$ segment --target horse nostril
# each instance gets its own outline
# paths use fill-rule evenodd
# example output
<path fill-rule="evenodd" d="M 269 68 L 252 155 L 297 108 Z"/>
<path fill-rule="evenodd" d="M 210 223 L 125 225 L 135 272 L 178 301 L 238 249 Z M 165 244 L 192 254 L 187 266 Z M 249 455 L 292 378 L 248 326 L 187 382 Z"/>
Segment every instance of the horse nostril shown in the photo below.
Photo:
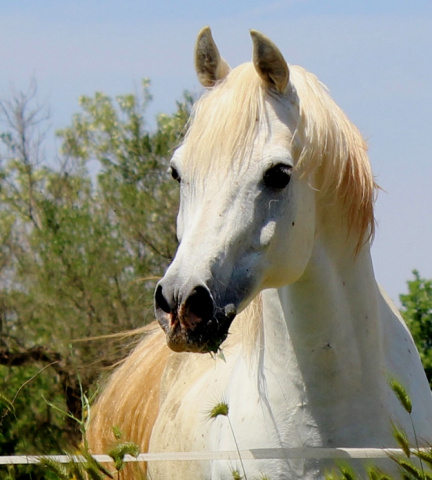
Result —
<path fill-rule="evenodd" d="M 156 308 L 159 308 L 166 313 L 170 313 L 173 311 L 172 310 L 168 302 L 164 296 L 162 290 L 162 285 L 158 285 L 155 292 L 155 298 L 154 296 L 155 304 Z"/>
<path fill-rule="evenodd" d="M 208 320 L 212 318 L 214 313 L 214 305 L 213 300 L 209 292 L 206 288 L 201 286 L 196 286 L 193 290 L 186 301 L 185 306 L 188 312 L 194 314 L 197 318 Z"/>

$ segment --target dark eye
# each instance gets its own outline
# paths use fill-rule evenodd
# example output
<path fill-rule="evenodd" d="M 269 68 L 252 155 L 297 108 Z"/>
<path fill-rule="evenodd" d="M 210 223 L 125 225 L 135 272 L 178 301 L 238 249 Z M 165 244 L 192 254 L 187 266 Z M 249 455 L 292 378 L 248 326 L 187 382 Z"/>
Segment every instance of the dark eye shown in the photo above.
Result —
<path fill-rule="evenodd" d="M 180 182 L 181 179 L 177 169 L 173 167 L 171 167 L 170 170 L 172 178 L 177 181 Z"/>
<path fill-rule="evenodd" d="M 275 189 L 282 189 L 286 187 L 289 183 L 291 178 L 292 167 L 288 165 L 280 163 L 273 166 L 268 169 L 265 173 L 263 179 L 264 183 L 268 188 Z"/>

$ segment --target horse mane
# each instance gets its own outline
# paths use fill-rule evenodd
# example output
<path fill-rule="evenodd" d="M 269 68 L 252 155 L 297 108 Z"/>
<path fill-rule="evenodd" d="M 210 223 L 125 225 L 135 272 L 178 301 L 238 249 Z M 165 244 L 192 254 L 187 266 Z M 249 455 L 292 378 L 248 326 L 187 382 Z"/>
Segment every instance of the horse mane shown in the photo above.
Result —
<path fill-rule="evenodd" d="M 359 130 L 353 125 L 339 106 L 333 101 L 324 85 L 312 74 L 298 66 L 290 66 L 290 79 L 289 94 L 297 94 L 300 108 L 298 124 L 293 134 L 293 140 L 296 168 L 312 179 L 312 186 L 319 192 L 320 198 L 341 199 L 347 208 L 349 231 L 355 231 L 358 239 L 357 249 L 373 236 L 374 228 L 373 205 L 377 186 L 374 180 L 367 152 L 367 145 Z M 195 105 L 184 143 L 184 160 L 198 178 L 202 179 L 209 170 L 214 174 L 222 173 L 226 164 L 239 170 L 250 162 L 254 141 L 260 129 L 266 129 L 267 135 L 271 133 L 266 114 L 266 100 L 270 94 L 250 62 L 236 68 L 221 82 L 204 94 Z M 279 99 L 284 102 L 284 95 Z"/>
<path fill-rule="evenodd" d="M 229 348 L 232 344 L 241 343 L 243 350 L 247 357 L 251 357 L 253 352 L 256 350 L 257 343 L 260 337 L 262 323 L 263 307 L 261 294 L 257 294 L 252 300 L 246 308 L 236 316 L 230 328 L 230 334 L 222 347 L 222 351 L 225 346 Z"/>
<path fill-rule="evenodd" d="M 117 368 L 108 380 L 97 400 L 96 404 L 91 408 L 88 428 L 85 435 L 93 453 L 107 453 L 118 441 L 113 431 L 114 427 L 120 430 L 123 441 L 130 441 L 136 443 L 142 452 L 147 452 L 153 426 L 159 412 L 161 379 L 171 353 L 165 342 L 165 335 L 157 323 L 153 322 L 143 329 L 144 337 L 132 352 Z M 138 466 L 128 465 L 124 468 L 128 472 L 124 478 L 140 478 L 145 475 L 146 463 Z"/>
<path fill-rule="evenodd" d="M 303 149 L 296 167 L 307 173 L 312 171 L 315 175 L 315 186 L 321 197 L 328 196 L 341 199 L 347 208 L 349 229 L 357 232 L 358 238 L 357 251 L 366 240 L 370 240 L 373 236 L 375 224 L 373 208 L 377 186 L 374 179 L 368 155 L 366 142 L 357 128 L 329 95 L 326 87 L 318 80 L 316 76 L 308 72 L 301 67 L 291 67 L 292 80 L 300 100 L 300 124 L 297 132 Z"/>

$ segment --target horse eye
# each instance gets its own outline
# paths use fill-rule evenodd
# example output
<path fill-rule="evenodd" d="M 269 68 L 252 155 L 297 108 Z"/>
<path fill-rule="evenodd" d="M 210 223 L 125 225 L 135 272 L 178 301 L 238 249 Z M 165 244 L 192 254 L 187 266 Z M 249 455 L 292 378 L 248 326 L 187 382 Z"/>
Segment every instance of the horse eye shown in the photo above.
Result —
<path fill-rule="evenodd" d="M 176 168 L 172 167 L 170 169 L 172 178 L 177 181 L 180 182 L 181 179 L 179 174 Z"/>
<path fill-rule="evenodd" d="M 291 178 L 292 167 L 288 165 L 280 163 L 282 164 L 277 164 L 269 168 L 265 173 L 263 179 L 265 185 L 270 188 L 275 189 L 282 189 L 286 187 L 289 183 Z"/>

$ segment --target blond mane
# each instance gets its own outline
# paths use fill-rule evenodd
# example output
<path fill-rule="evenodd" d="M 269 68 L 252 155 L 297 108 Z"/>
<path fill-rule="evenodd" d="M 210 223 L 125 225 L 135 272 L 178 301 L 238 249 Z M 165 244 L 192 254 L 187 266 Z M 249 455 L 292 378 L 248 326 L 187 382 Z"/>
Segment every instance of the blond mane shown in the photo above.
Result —
<path fill-rule="evenodd" d="M 300 67 L 291 67 L 292 81 L 297 91 L 300 101 L 300 122 L 297 133 L 303 149 L 296 167 L 307 173 L 311 172 L 316 176 L 314 185 L 320 193 L 321 198 L 325 196 L 342 200 L 347 208 L 349 229 L 358 232 L 358 250 L 365 240 L 369 240 L 374 234 L 374 217 L 373 208 L 377 186 L 374 179 L 367 151 L 367 144 L 357 128 L 330 96 L 325 86 L 312 74 Z"/>
<path fill-rule="evenodd" d="M 293 133 L 293 144 L 300 146 L 300 152 L 296 157 L 296 168 L 313 179 L 312 183 L 322 198 L 341 199 L 347 208 L 349 229 L 358 235 L 358 248 L 373 235 L 374 227 L 373 206 L 376 188 L 367 153 L 367 145 L 361 134 L 329 95 L 324 85 L 312 74 L 297 66 L 290 66 L 290 81 L 298 95 L 300 110 L 297 129 Z M 267 123 L 266 104 L 269 93 L 251 62 L 233 69 L 226 79 L 204 94 L 195 107 L 184 145 L 184 160 L 198 178 L 204 178 L 206 171 L 223 172 L 227 165 L 238 170 L 250 161 L 254 141 L 258 133 L 265 128 L 269 135 L 272 127 Z"/>
<path fill-rule="evenodd" d="M 190 126 L 184 140 L 184 160 L 194 173 L 201 179 L 210 168 L 213 172 L 221 171 L 227 164 L 231 167 L 240 168 L 250 157 L 256 135 L 263 124 L 265 109 L 265 92 L 261 81 L 251 64 L 246 63 L 231 71 L 229 75 L 212 89 L 206 92 L 195 105 L 191 118 Z M 234 161 L 241 159 L 241 163 Z"/>

